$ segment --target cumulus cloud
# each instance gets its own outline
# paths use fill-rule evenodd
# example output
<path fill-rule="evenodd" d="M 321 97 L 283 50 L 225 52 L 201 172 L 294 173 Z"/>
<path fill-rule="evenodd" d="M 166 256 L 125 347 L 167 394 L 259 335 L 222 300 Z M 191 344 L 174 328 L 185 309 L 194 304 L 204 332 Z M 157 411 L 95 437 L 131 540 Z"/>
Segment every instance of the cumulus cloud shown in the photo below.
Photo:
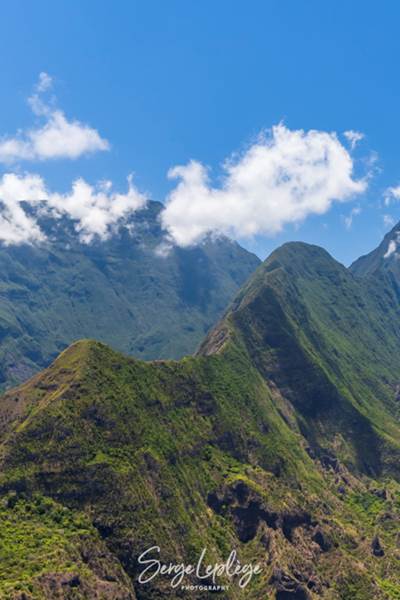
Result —
<path fill-rule="evenodd" d="M 352 226 L 353 222 L 355 216 L 358 216 L 361 212 L 361 208 L 359 207 L 355 207 L 350 211 L 349 215 L 344 218 L 344 222 L 346 229 L 350 230 Z"/>
<path fill-rule="evenodd" d="M 22 203 L 24 200 L 28 203 L 36 203 L 46 195 L 46 191 L 42 178 L 37 175 L 26 175 L 21 177 L 13 173 L 7 173 L 0 178 L 0 241 L 7 245 L 28 242 L 42 241 L 44 236 L 35 219 L 27 215 Z"/>
<path fill-rule="evenodd" d="M 192 161 L 185 165 L 175 167 L 169 171 L 169 178 L 179 180 L 178 184 L 169 195 L 161 217 L 164 228 L 168 231 L 171 241 L 180 246 L 189 246 L 200 242 L 209 234 L 223 234 L 238 239 L 261 234 L 271 235 L 279 232 L 287 223 L 298 223 L 311 214 L 322 214 L 328 211 L 334 201 L 345 201 L 365 190 L 367 185 L 366 179 L 357 181 L 353 176 L 353 162 L 350 154 L 342 145 L 335 134 L 318 131 L 289 130 L 282 123 L 272 128 L 270 134 L 262 136 L 238 159 L 227 161 L 224 166 L 224 175 L 221 185 L 215 188 L 211 185 L 207 168 L 198 162 Z"/>
<path fill-rule="evenodd" d="M 344 135 L 350 144 L 351 149 L 353 150 L 360 141 L 365 137 L 363 133 L 356 131 L 352 130 L 344 131 Z"/>
<path fill-rule="evenodd" d="M 90 243 L 96 236 L 106 240 L 116 227 L 125 222 L 132 213 L 145 206 L 147 198 L 136 190 L 131 177 L 128 178 L 128 189 L 125 194 L 113 191 L 111 182 L 101 182 L 94 187 L 82 179 L 75 180 L 70 191 L 64 194 L 50 191 L 41 176 L 33 174 L 20 175 L 13 173 L 7 173 L 0 178 L 0 241 L 6 245 L 13 244 L 40 242 L 46 238 L 37 221 L 38 216 L 45 214 L 52 216 L 56 219 L 66 215 L 73 220 L 75 229 L 83 243 Z M 25 205 L 38 209 L 28 214 L 25 209 Z"/>
<path fill-rule="evenodd" d="M 7 164 L 23 161 L 58 159 L 62 158 L 73 159 L 98 151 L 109 150 L 109 142 L 102 138 L 97 130 L 77 120 L 68 120 L 63 111 L 54 107 L 54 99 L 50 102 L 45 100 L 44 94 L 52 88 L 52 78 L 46 73 L 42 72 L 32 94 L 28 100 L 30 106 L 34 114 L 43 121 L 40 125 L 25 131 L 19 131 L 15 136 L 5 136 L 0 139 L 0 162 Z"/>
<path fill-rule="evenodd" d="M 400 200 L 400 185 L 398 186 L 390 187 L 385 190 L 384 197 L 384 202 L 386 206 L 388 206 L 394 202 Z"/>
<path fill-rule="evenodd" d="M 144 207 L 146 203 L 146 197 L 139 192 L 133 184 L 132 176 L 128 176 L 128 191 L 124 194 L 113 192 L 111 181 L 100 182 L 95 188 L 80 178 L 73 183 L 71 191 L 64 195 L 55 193 L 48 196 L 47 205 L 50 209 L 61 215 L 65 214 L 77 222 L 75 227 L 83 242 L 89 243 L 96 235 L 105 240 L 112 232 L 114 227 L 124 222 L 131 214 Z"/>
<path fill-rule="evenodd" d="M 394 226 L 395 222 L 394 218 L 390 215 L 388 214 L 384 214 L 383 216 L 383 220 L 384 226 L 390 228 Z"/>

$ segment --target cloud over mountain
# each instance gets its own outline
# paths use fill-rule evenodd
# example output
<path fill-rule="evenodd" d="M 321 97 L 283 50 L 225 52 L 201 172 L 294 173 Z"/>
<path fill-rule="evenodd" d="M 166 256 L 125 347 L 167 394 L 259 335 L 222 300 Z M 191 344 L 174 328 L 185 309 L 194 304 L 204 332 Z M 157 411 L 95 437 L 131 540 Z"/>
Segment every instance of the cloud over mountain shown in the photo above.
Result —
<path fill-rule="evenodd" d="M 223 234 L 236 238 L 243 238 L 260 234 L 276 234 L 288 223 L 298 223 L 311 214 L 322 214 L 328 211 L 334 201 L 345 201 L 366 190 L 366 179 L 358 180 L 353 178 L 353 158 L 340 142 L 336 134 L 313 130 L 306 132 L 302 130 L 290 130 L 282 124 L 273 127 L 270 134 L 260 137 L 239 159 L 226 162 L 224 166 L 224 178 L 219 188 L 211 185 L 206 167 L 193 160 L 186 165 L 174 167 L 169 173 L 170 178 L 179 180 L 178 184 L 168 197 L 162 221 L 173 242 L 181 246 L 188 246 L 197 243 L 210 233 Z"/>
<path fill-rule="evenodd" d="M 208 169 L 202 163 L 193 160 L 182 166 L 174 166 L 168 173 L 169 178 L 179 180 L 166 199 L 161 221 L 166 233 L 165 248 L 172 244 L 183 247 L 198 244 L 209 235 L 225 235 L 234 239 L 242 239 L 260 234 L 273 235 L 281 231 L 285 225 L 299 223 L 309 215 L 326 213 L 335 201 L 343 202 L 364 191 L 368 180 L 354 178 L 351 150 L 363 136 L 356 131 L 346 131 L 345 136 L 350 143 L 350 150 L 344 147 L 335 133 L 313 130 L 291 130 L 281 123 L 262 135 L 241 154 L 227 160 L 223 166 L 223 177 L 219 185 L 212 185 Z M 127 193 L 116 193 L 110 181 L 92 185 L 77 175 L 68 193 L 61 193 L 50 189 L 41 175 L 21 172 L 20 161 L 43 161 L 55 159 L 76 159 L 90 153 L 107 150 L 110 144 L 93 128 L 77 120 L 69 120 L 59 108 L 52 93 L 53 79 L 42 71 L 28 102 L 38 122 L 34 127 L 0 139 L 0 163 L 6 164 L 8 172 L 0 176 L 0 242 L 11 244 L 42 241 L 44 235 L 37 221 L 37 214 L 49 214 L 56 218 L 67 215 L 74 221 L 74 226 L 82 241 L 89 243 L 96 235 L 103 239 L 109 236 L 113 229 L 146 203 L 146 197 L 134 186 L 130 177 Z M 355 208 L 345 222 L 350 228 L 352 219 L 361 209 Z M 391 195 L 395 196 L 396 189 L 391 188 Z M 36 210 L 26 210 L 28 205 Z"/>
<path fill-rule="evenodd" d="M 75 229 L 83 242 L 88 243 L 92 241 L 95 236 L 105 239 L 112 233 L 113 228 L 124 221 L 131 214 L 146 204 L 146 197 L 137 191 L 130 176 L 128 179 L 128 189 L 126 193 L 118 193 L 113 190 L 111 181 L 101 182 L 94 187 L 81 178 L 76 180 L 72 185 L 71 191 L 64 194 L 50 191 L 41 176 L 32 174 L 19 175 L 14 173 L 6 173 L 0 180 L 0 199 L 2 207 L 0 214 L 0 241 L 6 244 L 16 244 L 24 242 L 36 242 L 44 240 L 44 235 L 37 222 L 36 217 L 27 213 L 23 207 L 28 204 L 36 209 L 36 214 L 42 214 L 50 215 L 57 219 L 62 216 L 69 216 L 75 223 Z"/>

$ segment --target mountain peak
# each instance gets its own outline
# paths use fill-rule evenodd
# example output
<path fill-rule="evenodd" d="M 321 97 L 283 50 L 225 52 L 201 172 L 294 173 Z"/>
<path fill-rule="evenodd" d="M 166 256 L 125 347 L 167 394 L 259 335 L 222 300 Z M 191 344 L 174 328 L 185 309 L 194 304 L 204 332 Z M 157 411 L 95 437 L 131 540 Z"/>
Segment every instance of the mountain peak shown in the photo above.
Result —
<path fill-rule="evenodd" d="M 81 339 L 76 341 L 69 345 L 66 349 L 61 352 L 54 362 L 54 365 L 63 367 L 77 363 L 78 364 L 82 364 L 88 357 L 90 353 L 93 348 L 100 345 L 105 345 L 93 339 Z"/>
<path fill-rule="evenodd" d="M 360 276 L 378 275 L 387 272 L 395 282 L 400 286 L 400 261 L 398 260 L 400 256 L 399 252 L 400 246 L 400 221 L 387 233 L 379 246 L 371 252 L 359 258 L 351 265 L 350 269 L 355 275 Z"/>
<path fill-rule="evenodd" d="M 237 344 L 241 345 L 254 365 L 267 382 L 272 383 L 305 419 L 309 419 L 309 435 L 323 446 L 333 431 L 347 440 L 355 462 L 374 472 L 380 469 L 377 451 L 374 445 L 378 443 L 372 425 L 376 412 L 382 413 L 382 422 L 390 417 L 383 416 L 384 410 L 394 414 L 396 407 L 394 390 L 397 382 L 397 350 L 400 337 L 400 328 L 395 326 L 398 302 L 389 288 L 367 285 L 334 259 L 322 248 L 304 243 L 290 243 L 278 248 L 257 270 L 235 299 L 225 317 L 210 334 L 200 349 L 200 353 L 205 355 L 226 353 Z M 349 376 L 349 365 L 357 365 L 356 369 Z M 389 387 L 382 386 L 382 380 L 390 381 Z M 370 441 L 370 446 L 362 441 L 363 436 Z M 353 432 L 349 423 L 357 424 Z M 370 393 L 372 389 L 379 390 L 379 394 Z M 371 351 L 375 357 L 371 365 Z"/>
<path fill-rule="evenodd" d="M 243 304 L 248 304 L 250 300 L 262 295 L 264 288 L 277 287 L 287 291 L 296 280 L 306 280 L 311 283 L 321 277 L 334 281 L 348 274 L 346 268 L 335 260 L 326 250 L 316 245 L 296 241 L 286 243 L 274 250 L 270 255 L 257 269 L 240 291 L 231 305 L 231 310 L 236 310 Z"/>
<path fill-rule="evenodd" d="M 295 241 L 286 243 L 274 250 L 268 258 L 263 262 L 267 268 L 277 260 L 283 266 L 297 269 L 309 265 L 314 269 L 319 267 L 322 262 L 325 266 L 328 263 L 339 265 L 325 249 L 317 245 L 299 241 Z"/>

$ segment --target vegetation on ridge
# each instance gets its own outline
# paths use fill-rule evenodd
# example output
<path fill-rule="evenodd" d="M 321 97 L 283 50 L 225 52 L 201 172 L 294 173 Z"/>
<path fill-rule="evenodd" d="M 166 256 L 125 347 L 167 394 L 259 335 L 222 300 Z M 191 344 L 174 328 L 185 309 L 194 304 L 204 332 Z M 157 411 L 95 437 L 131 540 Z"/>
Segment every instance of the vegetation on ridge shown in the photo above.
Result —
<path fill-rule="evenodd" d="M 173 590 L 167 577 L 159 576 L 144 586 L 138 582 L 140 552 L 159 544 L 164 562 L 195 562 L 205 546 L 209 563 L 226 559 L 233 548 L 237 549 L 242 563 L 259 562 L 263 570 L 242 590 L 234 580 L 219 596 L 230 600 L 251 599 L 301 600 L 324 598 L 331 600 L 386 600 L 400 597 L 400 559 L 398 527 L 400 517 L 399 466 L 400 427 L 396 395 L 400 358 L 399 307 L 393 286 L 382 287 L 375 279 L 358 279 L 321 249 L 303 244 L 287 244 L 271 255 L 241 292 L 224 318 L 207 337 L 196 356 L 176 361 L 146 362 L 126 357 L 98 342 L 86 340 L 71 345 L 51 366 L 29 382 L 5 394 L 0 403 L 0 498 L 3 508 L 0 517 L 5 523 L 24 522 L 15 511 L 34 511 L 32 535 L 7 536 L 0 546 L 8 557 L 6 577 L 0 581 L 0 594 L 5 598 L 54 598 L 48 590 L 56 588 L 60 598 L 208 598 L 206 591 Z M 46 540 L 55 563 L 45 557 L 25 569 L 23 560 L 34 540 Z M 62 511 L 64 535 L 59 539 L 53 516 Z M 50 514 L 42 518 L 31 506 L 49 502 Z M 103 584 L 109 580 L 112 564 L 114 589 L 104 592 Z M 81 551 L 82 539 L 90 541 L 89 550 Z M 104 557 L 101 570 L 96 564 L 99 553 Z M 71 572 L 64 586 L 59 579 Z"/>
<path fill-rule="evenodd" d="M 0 248 L 0 389 L 16 385 L 47 366 L 68 345 L 83 337 L 94 337 L 121 351 L 146 359 L 163 358 L 178 358 L 194 351 L 208 330 L 217 320 L 243 283 L 259 264 L 259 259 L 228 239 L 208 241 L 199 247 L 187 249 L 172 248 L 169 253 L 161 252 L 164 235 L 159 222 L 160 203 L 150 202 L 147 208 L 133 215 L 131 224 L 106 241 L 93 241 L 89 246 L 80 242 L 69 221 L 61 219 L 40 223 L 50 241 L 39 245 L 4 246 Z M 129 234 L 134 227 L 134 235 Z"/>

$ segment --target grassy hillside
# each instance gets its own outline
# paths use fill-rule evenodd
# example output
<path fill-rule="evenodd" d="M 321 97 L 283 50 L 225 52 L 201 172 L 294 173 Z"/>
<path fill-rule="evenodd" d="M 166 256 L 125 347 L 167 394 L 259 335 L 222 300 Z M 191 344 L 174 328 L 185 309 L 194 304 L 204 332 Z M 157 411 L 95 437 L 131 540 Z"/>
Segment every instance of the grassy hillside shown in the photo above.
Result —
<path fill-rule="evenodd" d="M 21 245 L 0 248 L 0 387 L 9 387 L 26 379 L 49 364 L 67 345 L 83 337 L 93 337 L 129 354 L 144 358 L 177 358 L 193 352 L 208 330 L 220 316 L 239 288 L 259 264 L 259 260 L 236 244 L 226 240 L 210 241 L 195 249 L 172 249 L 168 255 L 160 255 L 158 249 L 164 238 L 158 219 L 161 205 L 153 201 L 146 209 L 136 214 L 129 226 L 133 234 L 126 227 L 108 240 L 85 245 L 79 242 L 70 222 L 49 220 L 41 224 L 50 241 L 40 246 Z"/>
<path fill-rule="evenodd" d="M 214 593 L 173 589 L 167 576 L 158 576 L 149 583 L 140 585 L 138 557 L 144 550 L 159 544 L 164 562 L 194 562 L 206 547 L 208 562 L 223 561 L 236 548 L 242 563 L 260 563 L 261 570 L 243 590 L 236 581 L 220 578 L 217 583 L 230 585 L 218 595 L 225 599 L 300 600 L 316 598 L 355 600 L 400 598 L 400 556 L 397 533 L 400 516 L 399 454 L 400 432 L 395 391 L 399 369 L 398 307 L 390 289 L 383 291 L 357 279 L 321 249 L 295 243 L 278 249 L 257 271 L 224 318 L 209 335 L 196 356 L 177 361 L 146 362 L 121 355 L 100 343 L 88 340 L 73 344 L 46 370 L 0 399 L 1 474 L 0 479 L 0 556 L 4 574 L 0 581 L 0 598 L 55 598 L 207 598 Z M 25 515 L 32 515 L 32 527 L 27 535 Z M 113 582 L 112 590 L 101 587 Z"/>
<path fill-rule="evenodd" d="M 242 342 L 257 369 L 268 381 L 273 382 L 295 408 L 301 420 L 303 434 L 315 444 L 325 445 L 332 439 L 335 453 L 356 467 L 376 475 L 389 468 L 398 473 L 397 461 L 393 459 L 393 449 L 399 445 L 397 419 L 399 412 L 397 395 L 400 367 L 400 309 L 395 292 L 389 284 L 382 288 L 380 280 L 359 279 L 318 247 L 296 243 L 285 245 L 269 257 L 239 294 L 229 315 L 204 343 L 201 352 L 209 353 L 214 351 L 214 339 L 222 338 L 225 331 L 233 332 Z M 385 454 L 386 443 L 389 443 L 389 456 Z M 350 448 L 346 438 L 354 439 Z"/>

